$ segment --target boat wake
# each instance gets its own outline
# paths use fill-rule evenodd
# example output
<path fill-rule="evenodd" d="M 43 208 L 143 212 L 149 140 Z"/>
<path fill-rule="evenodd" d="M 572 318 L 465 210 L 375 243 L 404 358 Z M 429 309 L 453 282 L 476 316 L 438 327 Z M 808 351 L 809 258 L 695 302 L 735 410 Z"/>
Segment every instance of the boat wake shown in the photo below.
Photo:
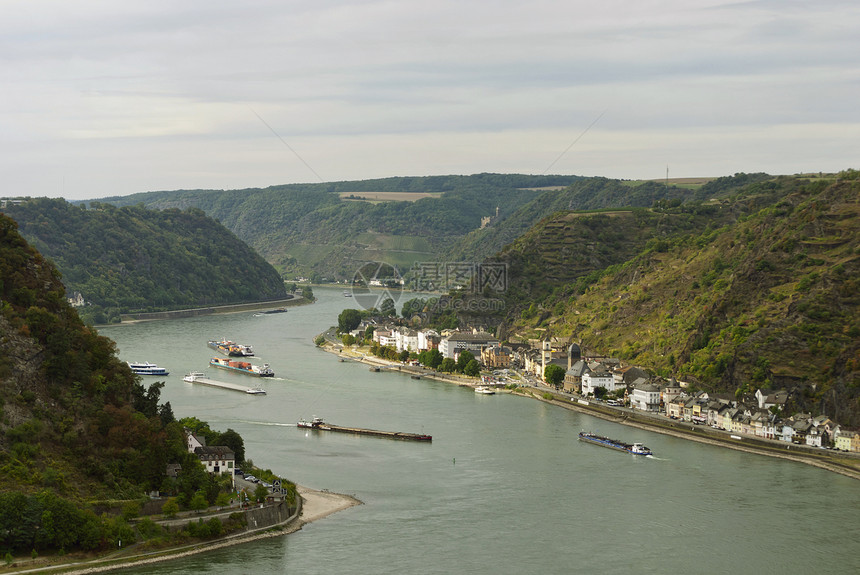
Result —
<path fill-rule="evenodd" d="M 269 422 L 246 420 L 239 420 L 240 423 L 248 424 L 253 425 L 267 426 L 284 427 L 295 427 L 298 426 L 294 423 Z"/>

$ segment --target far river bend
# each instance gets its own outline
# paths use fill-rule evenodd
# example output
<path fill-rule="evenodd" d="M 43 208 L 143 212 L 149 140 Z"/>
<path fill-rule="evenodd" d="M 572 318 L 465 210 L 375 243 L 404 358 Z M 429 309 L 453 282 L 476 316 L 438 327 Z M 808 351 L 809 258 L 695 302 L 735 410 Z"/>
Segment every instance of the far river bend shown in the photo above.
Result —
<path fill-rule="evenodd" d="M 371 373 L 366 365 L 343 361 L 314 347 L 313 337 L 335 323 L 340 310 L 356 305 L 338 289 L 315 288 L 318 303 L 292 308 L 286 313 L 256 316 L 251 312 L 103 327 L 100 332 L 116 341 L 123 360 L 154 362 L 171 370 L 162 393 L 178 418 L 194 415 L 219 430 L 234 429 L 243 436 L 248 458 L 304 486 L 354 495 L 365 504 L 334 514 L 291 534 L 123 571 L 129 573 L 184 574 L 291 573 L 420 574 L 443 573 L 644 573 L 697 572 L 763 573 L 860 572 L 860 481 L 805 465 L 701 444 L 625 426 L 507 394 L 484 396 L 454 385 L 392 373 Z M 255 363 L 268 362 L 277 374 L 273 381 L 208 369 L 208 340 L 223 337 L 255 346 Z M 295 428 L 296 421 L 316 415 L 341 425 L 432 434 L 432 445 L 331 433 L 318 434 Z M 645 442 L 657 457 L 635 457 L 576 441 L 580 430 L 590 430 L 619 439 Z M 182 382 L 183 374 L 202 370 L 215 379 L 248 385 L 261 383 L 269 395 L 254 396 Z"/>

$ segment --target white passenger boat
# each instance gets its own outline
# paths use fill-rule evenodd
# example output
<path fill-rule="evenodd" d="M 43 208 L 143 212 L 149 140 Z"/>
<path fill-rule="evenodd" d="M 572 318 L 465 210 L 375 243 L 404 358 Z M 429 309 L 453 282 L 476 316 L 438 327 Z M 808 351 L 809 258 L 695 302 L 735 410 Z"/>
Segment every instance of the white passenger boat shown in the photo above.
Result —
<path fill-rule="evenodd" d="M 170 374 L 167 369 L 160 367 L 153 363 L 145 362 L 127 362 L 132 371 L 136 374 L 140 375 L 165 376 Z"/>

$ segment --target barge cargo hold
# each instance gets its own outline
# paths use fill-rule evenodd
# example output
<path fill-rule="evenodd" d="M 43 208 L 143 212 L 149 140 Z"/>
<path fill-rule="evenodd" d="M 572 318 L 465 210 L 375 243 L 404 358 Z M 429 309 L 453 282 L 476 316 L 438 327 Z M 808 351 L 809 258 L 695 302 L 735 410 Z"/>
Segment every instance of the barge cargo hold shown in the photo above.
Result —
<path fill-rule="evenodd" d="M 316 430 L 348 433 L 393 439 L 405 440 L 422 441 L 428 442 L 432 441 L 432 435 L 401 432 L 386 431 L 340 426 L 326 423 L 320 418 L 314 417 L 312 421 L 301 420 L 297 423 L 297 427 Z"/>
<path fill-rule="evenodd" d="M 231 357 L 251 357 L 255 355 L 252 346 L 240 344 L 229 340 L 223 339 L 221 340 L 211 340 L 206 343 L 211 348 L 221 352 Z"/>
<path fill-rule="evenodd" d="M 267 363 L 260 366 L 254 365 L 247 362 L 231 360 L 223 358 L 213 357 L 210 361 L 210 366 L 231 370 L 250 375 L 262 377 L 274 377 L 274 373 Z"/>
<path fill-rule="evenodd" d="M 219 381 L 206 378 L 205 374 L 200 372 L 192 372 L 183 376 L 183 380 L 189 383 L 193 383 L 241 392 L 251 395 L 266 395 L 265 390 L 260 387 L 252 387 L 242 386 L 226 382 Z"/>
<path fill-rule="evenodd" d="M 644 455 L 649 456 L 653 454 L 650 449 L 641 443 L 636 443 L 630 444 L 591 433 L 587 432 L 579 432 L 579 440 L 609 448 L 637 455 Z"/>

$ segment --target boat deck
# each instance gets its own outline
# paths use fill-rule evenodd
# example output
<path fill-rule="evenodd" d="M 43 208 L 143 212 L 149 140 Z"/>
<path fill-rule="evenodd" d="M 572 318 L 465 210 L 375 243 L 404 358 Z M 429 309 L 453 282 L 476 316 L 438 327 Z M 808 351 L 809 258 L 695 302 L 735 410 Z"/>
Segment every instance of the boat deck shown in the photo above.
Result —
<path fill-rule="evenodd" d="M 386 431 L 352 427 L 342 426 L 321 422 L 316 422 L 311 426 L 304 422 L 300 422 L 299 427 L 312 429 L 322 431 L 328 431 L 372 436 L 385 438 L 402 440 L 423 441 L 429 442 L 433 440 L 431 435 L 421 434 L 393 431 Z"/>
<path fill-rule="evenodd" d="M 195 377 L 188 383 L 193 383 L 241 392 L 249 394 L 254 394 L 254 390 L 257 390 L 261 388 L 254 388 L 227 382 L 223 382 L 203 377 Z"/>

